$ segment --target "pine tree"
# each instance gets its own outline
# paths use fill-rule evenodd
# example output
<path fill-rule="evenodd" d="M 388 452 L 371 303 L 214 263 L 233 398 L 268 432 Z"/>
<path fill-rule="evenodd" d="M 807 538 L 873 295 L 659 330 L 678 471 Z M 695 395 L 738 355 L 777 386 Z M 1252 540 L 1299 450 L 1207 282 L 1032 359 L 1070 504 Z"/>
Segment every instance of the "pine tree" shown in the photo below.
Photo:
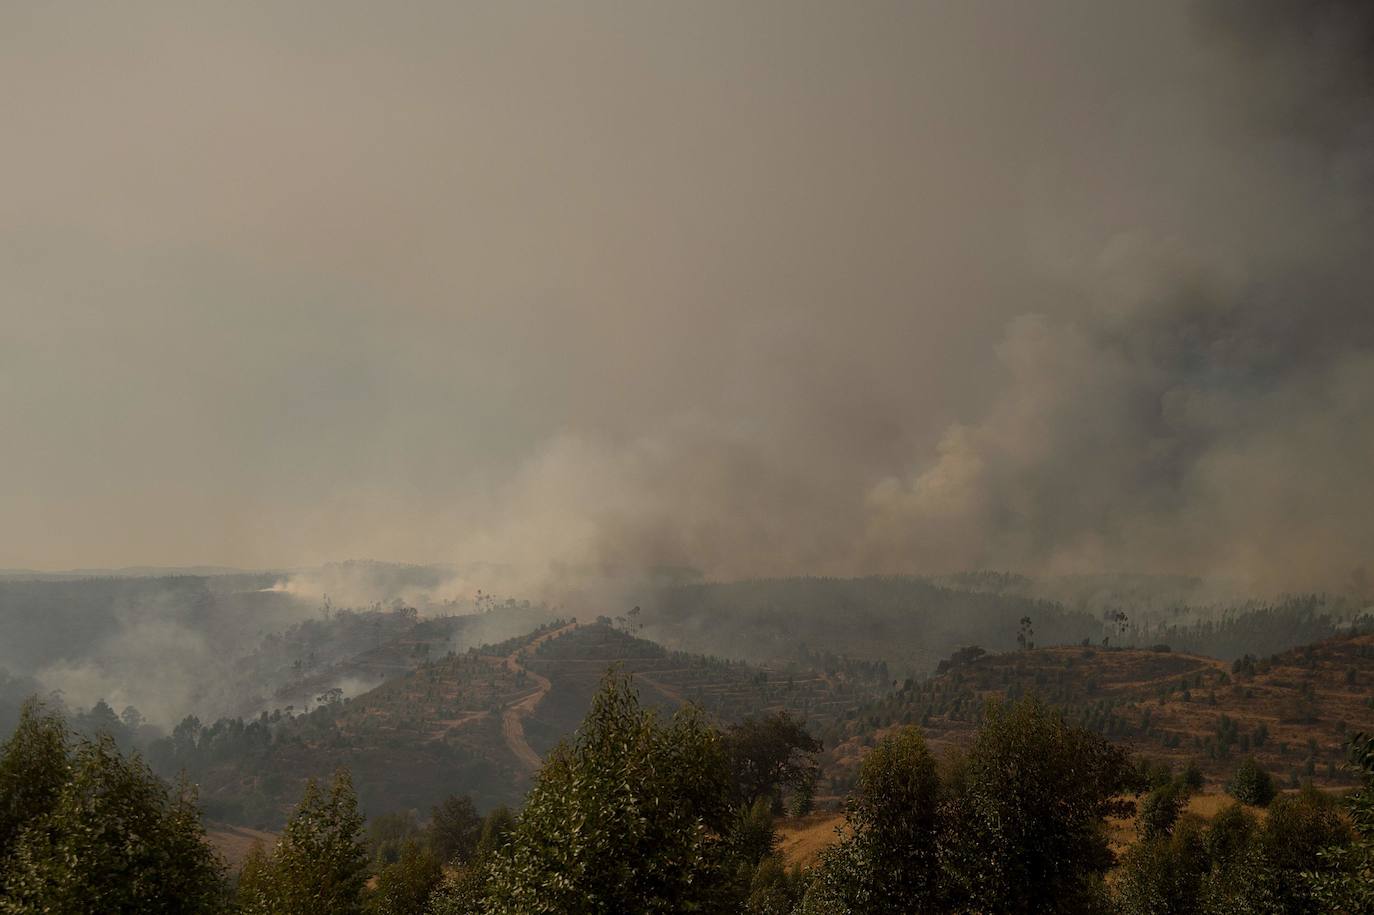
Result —
<path fill-rule="evenodd" d="M 816 774 L 814 768 L 808 768 L 798 778 L 794 785 L 789 812 L 793 817 L 801 817 L 809 815 L 814 809 L 816 786 Z"/>

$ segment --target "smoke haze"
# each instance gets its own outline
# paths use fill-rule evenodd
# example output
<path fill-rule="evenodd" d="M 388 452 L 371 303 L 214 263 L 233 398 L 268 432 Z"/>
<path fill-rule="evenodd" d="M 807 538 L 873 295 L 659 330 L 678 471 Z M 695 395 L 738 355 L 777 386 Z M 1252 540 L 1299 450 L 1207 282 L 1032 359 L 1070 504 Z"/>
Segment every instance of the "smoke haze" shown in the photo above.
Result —
<path fill-rule="evenodd" d="M 1223 576 L 1269 590 L 1336 584 L 1374 556 L 1374 311 L 1370 310 L 1371 18 L 1357 3 L 1060 3 L 738 3 L 553 5 L 308 3 L 209 9 L 149 2 L 73 11 L 22 1 L 0 9 L 0 270 L 4 276 L 0 411 L 6 420 L 0 568 L 212 563 L 284 569 L 350 556 L 498 566 L 505 592 L 543 597 L 582 582 L 690 566 L 712 577 L 1000 568 L 1074 574 L 1103 570 Z"/>

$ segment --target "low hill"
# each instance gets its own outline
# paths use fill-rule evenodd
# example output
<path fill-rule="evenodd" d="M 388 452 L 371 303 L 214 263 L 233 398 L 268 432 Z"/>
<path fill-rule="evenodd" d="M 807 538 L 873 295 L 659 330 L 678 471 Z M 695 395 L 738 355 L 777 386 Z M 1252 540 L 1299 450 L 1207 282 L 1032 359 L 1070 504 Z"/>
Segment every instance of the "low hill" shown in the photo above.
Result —
<path fill-rule="evenodd" d="M 1209 778 L 1223 783 L 1240 759 L 1251 754 L 1288 784 L 1310 777 L 1320 784 L 1336 785 L 1348 783 L 1342 766 L 1346 737 L 1353 731 L 1374 729 L 1374 634 L 1342 636 L 1261 659 L 1246 658 L 1233 663 L 1163 649 L 1150 650 L 1055 647 L 988 655 L 966 652 L 956 655 L 943 673 L 922 682 L 910 681 L 883 699 L 864 705 L 853 718 L 824 733 L 834 769 L 851 774 L 862 751 L 879 734 L 899 724 L 920 724 L 934 744 L 957 744 L 970 740 L 987 699 L 1037 695 L 1065 711 L 1068 717 L 1142 754 L 1182 764 L 1195 759 Z"/>
<path fill-rule="evenodd" d="M 510 603 L 490 612 L 434 617 L 420 620 L 413 609 L 337 612 L 329 620 L 310 620 L 268 639 L 247 662 L 262 682 L 278 684 L 269 700 L 258 697 L 252 711 L 265 706 L 306 710 L 333 688 L 341 688 L 345 695 L 355 695 L 384 682 L 406 674 L 435 658 L 523 635 L 550 622 L 555 615 L 542 605 Z"/>
<path fill-rule="evenodd" d="M 672 709 L 690 701 L 702 707 L 716 721 L 728 724 L 752 716 L 786 710 L 816 729 L 831 727 L 862 702 L 882 694 L 889 686 L 885 665 L 852 663 L 828 672 L 796 664 L 757 666 L 705 655 L 670 651 L 657 644 L 618 629 L 603 621 L 585 626 L 541 645 L 528 656 L 528 667 L 549 679 L 553 689 L 531 719 L 534 743 L 546 750 L 561 736 L 575 729 L 608 667 L 615 665 L 633 675 L 644 703 Z"/>
<path fill-rule="evenodd" d="M 480 807 L 519 803 L 547 750 L 577 729 L 605 672 L 614 665 L 632 674 L 645 702 L 670 710 L 691 700 L 722 724 L 773 711 L 788 710 L 804 718 L 813 729 L 835 728 L 855 706 L 876 698 L 890 686 L 883 667 L 858 665 L 832 675 L 792 666 L 774 669 L 671 651 L 600 621 L 586 625 L 558 621 L 504 642 L 423 661 L 354 698 L 328 701 L 306 715 L 262 715 L 256 720 L 224 719 L 208 727 L 188 726 L 150 748 L 149 757 L 159 771 L 170 774 L 185 768 L 200 785 L 202 799 L 214 819 L 268 829 L 282 822 L 308 777 L 323 778 L 340 766 L 350 767 L 363 807 L 372 814 L 402 809 L 426 810 L 449 794 L 471 794 Z"/>

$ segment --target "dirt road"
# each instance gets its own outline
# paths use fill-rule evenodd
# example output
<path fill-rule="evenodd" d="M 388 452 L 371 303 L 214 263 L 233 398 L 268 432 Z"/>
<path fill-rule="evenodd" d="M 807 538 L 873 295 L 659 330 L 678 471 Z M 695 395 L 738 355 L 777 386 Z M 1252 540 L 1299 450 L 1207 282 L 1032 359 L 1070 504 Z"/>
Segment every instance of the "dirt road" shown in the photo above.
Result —
<path fill-rule="evenodd" d="M 551 685 L 547 678 L 526 668 L 520 661 L 520 653 L 533 650 L 545 641 L 559 637 L 578 627 L 575 623 L 542 634 L 511 653 L 504 662 L 508 670 L 514 673 L 523 672 L 535 681 L 537 687 L 534 691 L 509 705 L 502 711 L 502 727 L 503 735 L 510 750 L 531 772 L 536 771 L 542 766 L 542 760 L 525 739 L 522 719 L 531 714 L 550 689 Z"/>

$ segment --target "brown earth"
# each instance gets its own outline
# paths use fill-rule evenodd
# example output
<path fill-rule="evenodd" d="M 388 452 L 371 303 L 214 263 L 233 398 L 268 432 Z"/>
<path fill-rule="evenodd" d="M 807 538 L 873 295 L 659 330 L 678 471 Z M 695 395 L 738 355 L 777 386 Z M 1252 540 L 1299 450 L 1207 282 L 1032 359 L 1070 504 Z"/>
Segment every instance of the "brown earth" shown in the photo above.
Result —
<path fill-rule="evenodd" d="M 817 812 L 804 817 L 791 817 L 779 819 L 775 826 L 779 841 L 778 850 L 789 866 L 798 865 L 808 867 L 816 863 L 821 853 L 827 848 L 839 841 L 841 829 L 844 823 L 844 815 L 834 812 Z"/>

